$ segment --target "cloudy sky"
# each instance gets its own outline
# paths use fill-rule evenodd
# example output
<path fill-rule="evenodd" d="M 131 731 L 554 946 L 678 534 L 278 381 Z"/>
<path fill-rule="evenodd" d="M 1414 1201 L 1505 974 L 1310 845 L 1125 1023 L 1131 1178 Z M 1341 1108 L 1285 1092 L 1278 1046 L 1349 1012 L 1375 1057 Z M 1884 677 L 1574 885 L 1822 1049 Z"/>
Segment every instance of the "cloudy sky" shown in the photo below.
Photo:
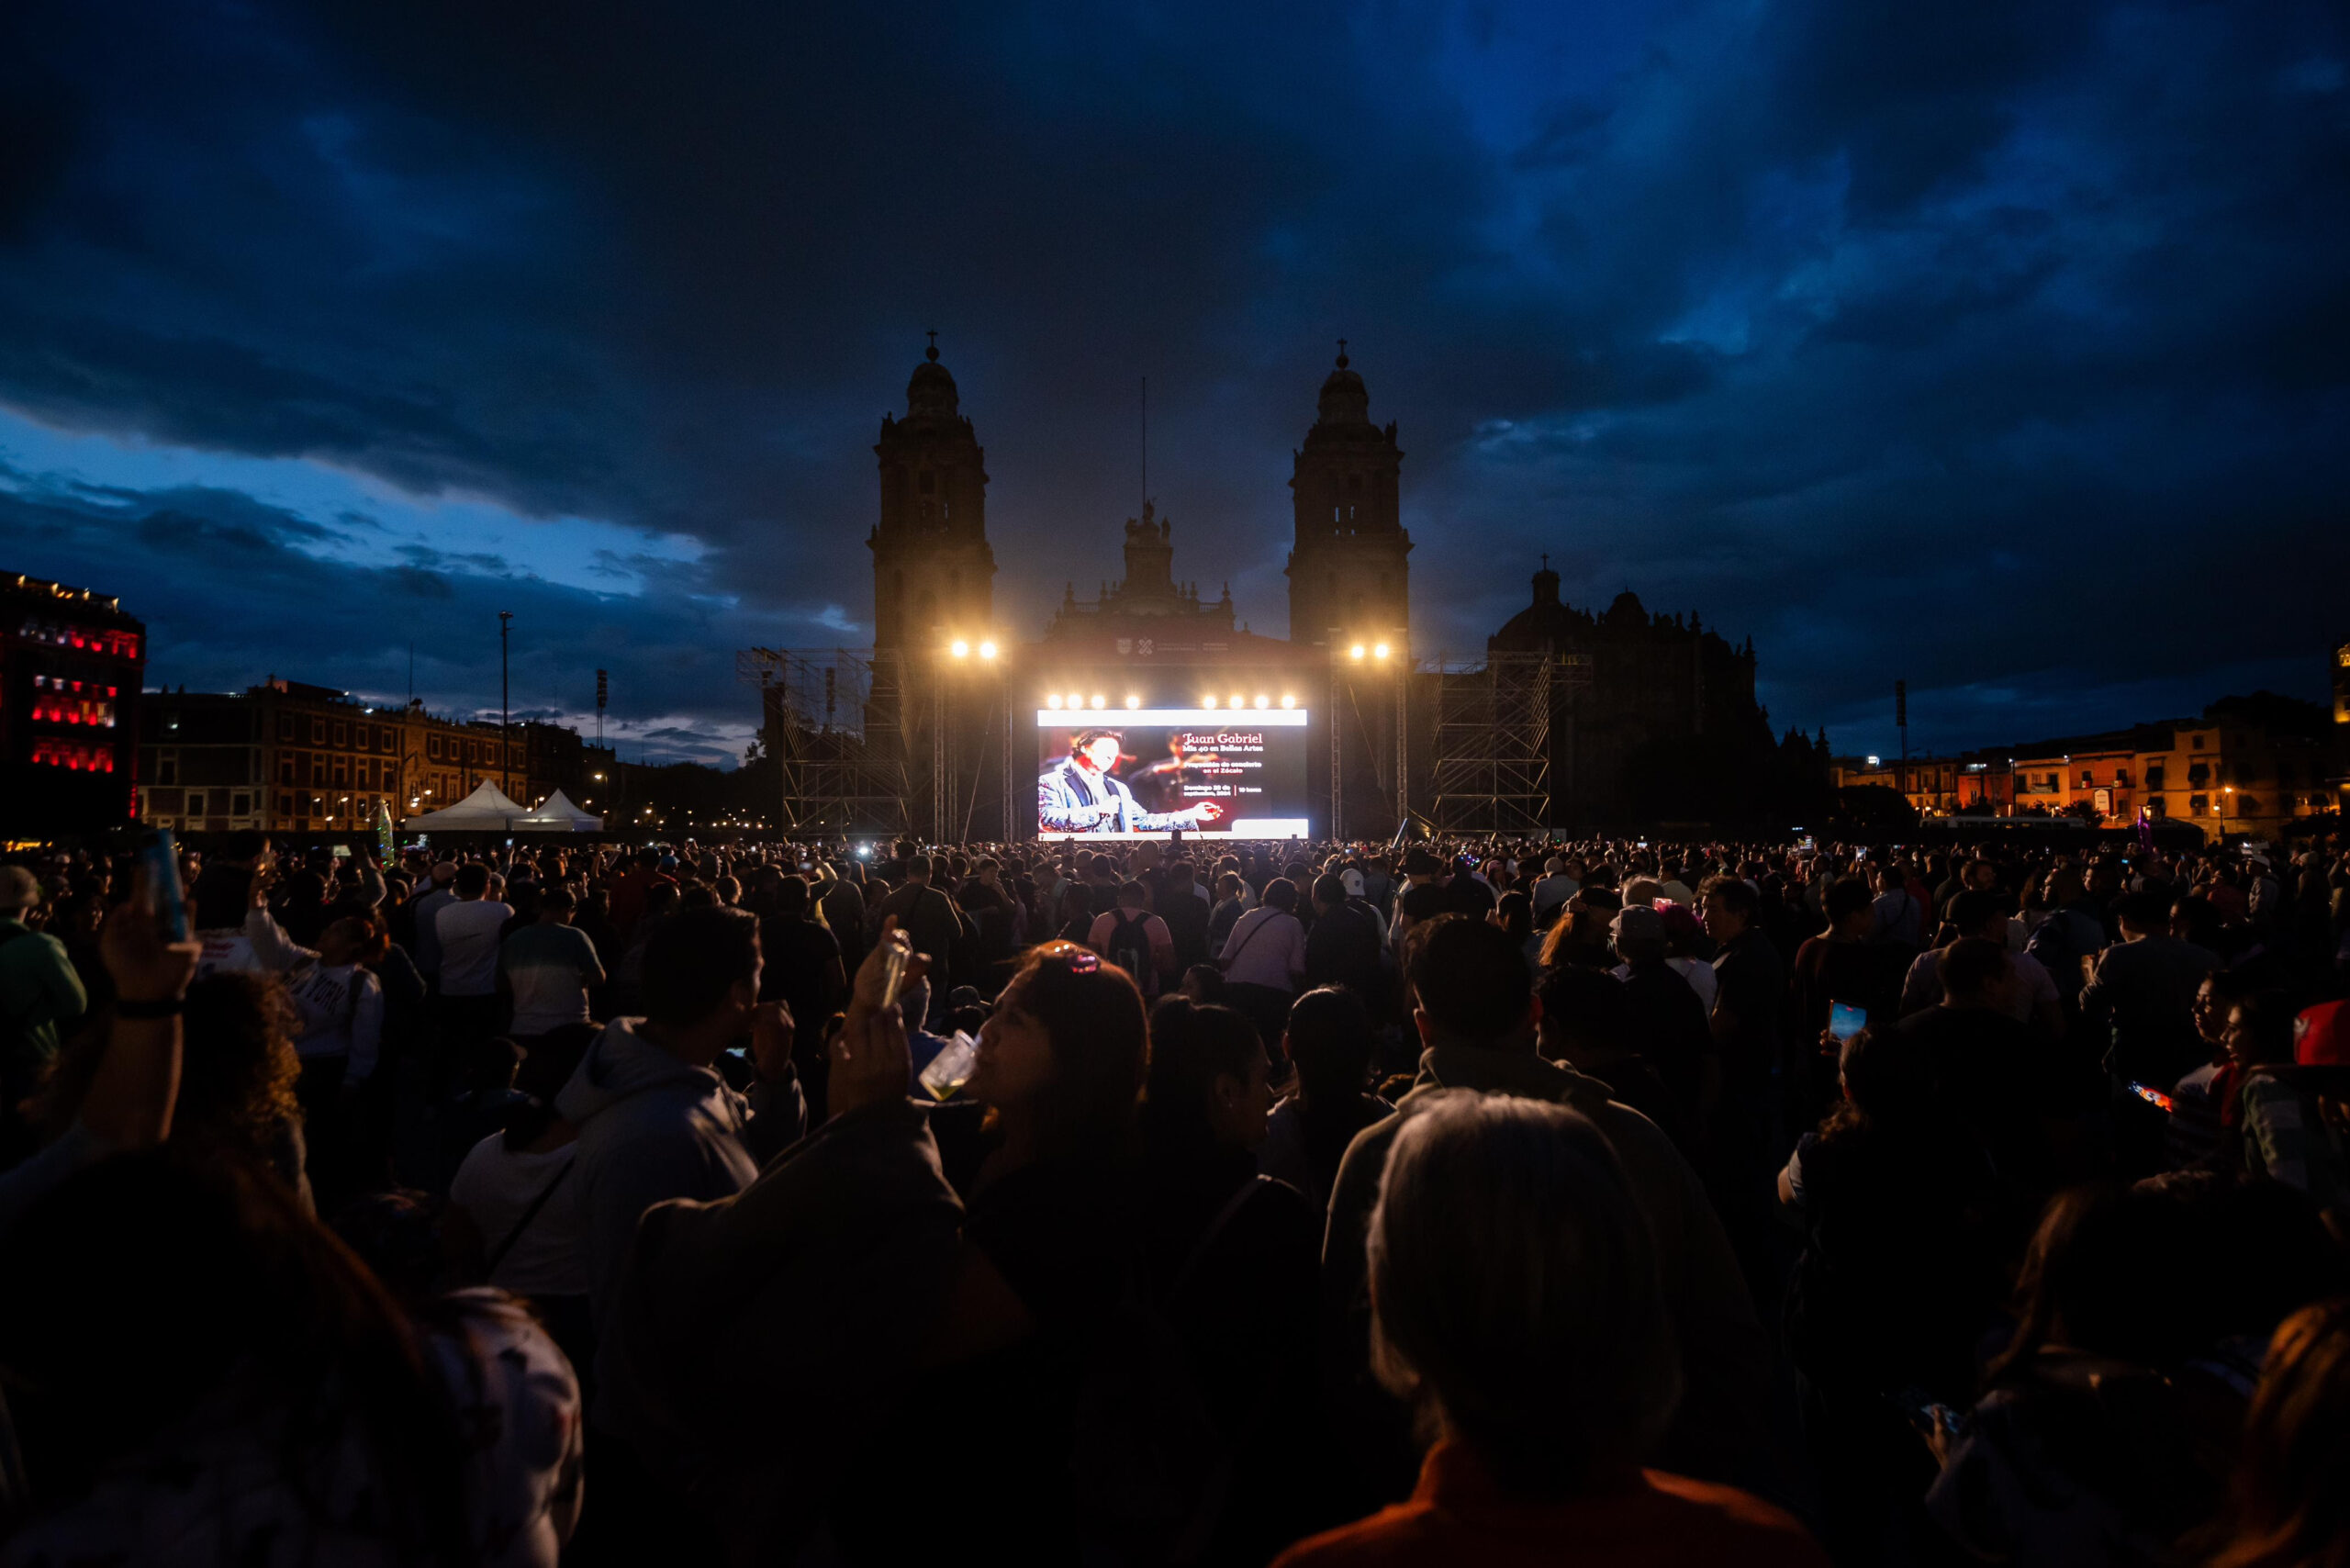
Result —
<path fill-rule="evenodd" d="M 731 672 L 737 646 L 856 644 L 868 636 L 874 435 L 934 327 L 986 448 L 1003 618 L 1032 635 L 1061 588 L 1116 575 L 1117 524 L 1137 503 L 1137 387 L 1150 379 L 1151 490 L 1176 525 L 1178 575 L 1230 586 L 1256 630 L 1284 632 L 1289 463 L 1339 336 L 1403 442 L 1418 652 L 1467 651 L 1521 604 L 1544 550 L 1584 604 L 1626 588 L 1756 643 L 1774 720 L 1828 728 L 1840 749 L 1891 749 L 1890 680 L 1908 678 L 1913 745 L 1944 749 L 2182 712 L 2255 686 L 2321 696 L 2327 644 L 2350 627 L 2350 40 L 2339 4 L 1886 6 L 1872 0 L 938 6 L 25 0 L 0 8 L 0 566 L 118 593 L 154 630 L 150 679 L 229 689 L 275 673 L 399 698 L 453 711 L 497 702 L 497 610 L 514 610 L 516 709 L 579 716 L 610 667 L 618 734 L 657 756 L 726 756 L 755 716 Z"/>

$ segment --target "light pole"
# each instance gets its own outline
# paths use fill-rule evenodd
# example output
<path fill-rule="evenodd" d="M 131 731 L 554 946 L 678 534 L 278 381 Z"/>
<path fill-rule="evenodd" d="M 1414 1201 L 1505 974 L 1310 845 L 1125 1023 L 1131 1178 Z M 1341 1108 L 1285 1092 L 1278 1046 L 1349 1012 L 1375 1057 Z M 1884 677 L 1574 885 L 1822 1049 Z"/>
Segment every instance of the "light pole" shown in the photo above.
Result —
<path fill-rule="evenodd" d="M 508 655 L 509 627 L 513 617 L 511 612 L 500 611 L 501 705 L 500 756 L 502 783 L 501 790 L 510 797 L 509 728 L 510 722 L 510 698 L 508 673 Z"/>
<path fill-rule="evenodd" d="M 955 637 L 946 644 L 938 664 L 934 687 L 934 736 L 933 757 L 934 787 L 934 840 L 946 844 L 956 792 L 952 780 L 951 756 L 946 730 L 946 682 L 950 670 L 967 668 L 974 655 L 983 664 L 995 666 L 1001 649 L 993 638 L 983 638 L 975 645 L 964 637 Z M 1010 776 L 1008 686 L 1004 694 L 1007 706 L 1004 764 L 1007 781 Z M 975 780 L 971 807 L 976 810 L 977 784 Z M 1008 795 L 1004 809 L 1008 827 L 1010 808 Z M 968 834 L 969 824 L 968 815 L 963 828 Z"/>
<path fill-rule="evenodd" d="M 1331 743 L 1331 838 L 1342 840 L 1342 775 L 1341 664 L 1337 653 L 1341 639 L 1334 628 L 1333 634 Z M 1360 667 L 1369 661 L 1385 668 L 1395 650 L 1388 641 L 1377 641 L 1369 644 L 1358 640 L 1348 643 L 1345 651 L 1345 663 Z M 1398 748 L 1398 797 L 1400 809 L 1403 787 L 1400 767 L 1403 756 L 1403 745 L 1399 731 Z M 1402 708 L 1400 678 L 1399 674 L 1399 724 Z"/>

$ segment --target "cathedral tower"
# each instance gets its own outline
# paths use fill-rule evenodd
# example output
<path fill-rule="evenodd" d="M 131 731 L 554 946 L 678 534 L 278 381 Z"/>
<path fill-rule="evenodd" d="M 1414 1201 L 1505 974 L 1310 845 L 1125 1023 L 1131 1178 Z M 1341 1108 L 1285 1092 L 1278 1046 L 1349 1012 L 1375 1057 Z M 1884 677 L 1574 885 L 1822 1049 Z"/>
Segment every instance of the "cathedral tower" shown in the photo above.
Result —
<path fill-rule="evenodd" d="M 968 419 L 959 416 L 957 383 L 939 361 L 934 334 L 908 385 L 906 415 L 901 420 L 885 414 L 877 445 L 880 496 L 879 521 L 867 541 L 874 556 L 874 644 L 877 651 L 922 649 L 957 633 L 976 639 L 992 630 L 992 580 L 996 567 L 986 535 L 984 454 Z"/>
<path fill-rule="evenodd" d="M 1407 646 L 1409 536 L 1400 524 L 1399 477 L 1401 457 L 1393 422 L 1380 430 L 1369 420 L 1367 390 L 1360 375 L 1350 369 L 1342 339 L 1335 368 L 1321 387 L 1317 418 L 1295 456 L 1292 481 L 1296 535 L 1286 570 L 1290 582 L 1289 639 L 1298 645 L 1323 643 L 1332 636 L 1393 639 Z"/>

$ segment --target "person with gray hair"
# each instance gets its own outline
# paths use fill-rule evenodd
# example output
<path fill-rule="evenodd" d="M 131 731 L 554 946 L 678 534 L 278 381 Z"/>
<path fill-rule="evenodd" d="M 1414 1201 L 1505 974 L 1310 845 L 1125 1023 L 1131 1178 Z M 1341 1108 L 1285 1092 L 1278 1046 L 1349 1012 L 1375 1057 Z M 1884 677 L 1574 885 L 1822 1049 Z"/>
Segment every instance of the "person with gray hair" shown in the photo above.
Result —
<path fill-rule="evenodd" d="M 1383 1385 L 1412 1405 L 1429 1448 L 1411 1500 L 1290 1548 L 1275 1568 L 1566 1560 L 1593 1564 L 1826 1564 L 1826 1557 L 1792 1516 L 1737 1488 L 1637 1467 L 1663 1439 L 1682 1392 L 1682 1372 L 1650 1228 L 1609 1140 L 1588 1117 L 1563 1103 L 1445 1089 L 1414 1097 L 1389 1150 L 1367 1240 L 1374 1368 Z"/>

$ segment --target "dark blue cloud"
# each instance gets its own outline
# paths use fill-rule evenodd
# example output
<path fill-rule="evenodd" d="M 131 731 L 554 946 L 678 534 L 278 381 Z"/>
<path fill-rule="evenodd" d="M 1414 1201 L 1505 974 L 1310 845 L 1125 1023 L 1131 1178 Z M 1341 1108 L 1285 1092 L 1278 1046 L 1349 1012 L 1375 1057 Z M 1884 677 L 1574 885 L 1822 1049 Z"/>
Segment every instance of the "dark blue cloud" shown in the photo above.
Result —
<path fill-rule="evenodd" d="M 10 487 L 0 523 L 13 566 L 99 582 L 158 621 L 158 655 L 232 684 L 278 665 L 383 690 L 419 629 L 439 692 L 494 690 L 494 610 L 532 604 L 533 656 L 571 673 L 624 663 L 643 720 L 710 736 L 749 719 L 726 662 L 740 643 L 856 642 L 866 604 L 873 429 L 934 324 L 989 450 L 1002 598 L 1015 629 L 1037 624 L 1066 579 L 1114 573 L 1116 521 L 1136 502 L 1137 379 L 1152 378 L 1153 490 L 1176 520 L 1179 571 L 1232 584 L 1244 618 L 1280 630 L 1289 462 L 1334 337 L 1349 336 L 1380 418 L 1402 422 L 1421 649 L 1469 649 L 1518 604 L 1539 550 L 1586 603 L 1624 588 L 1756 642 L 1774 716 L 1884 750 L 1896 673 L 1936 744 L 1959 745 L 2190 709 L 2246 681 L 2312 693 L 2350 562 L 2350 40 L 2338 6 L 1980 5 L 1929 12 L 1843 0 L 1581 5 L 808 8 L 49 4 L 0 16 L 0 403 L 47 424 L 191 452 L 187 484 L 90 469 Z M 247 461 L 292 458 L 456 509 L 442 522 L 315 497 L 218 495 Z"/>

